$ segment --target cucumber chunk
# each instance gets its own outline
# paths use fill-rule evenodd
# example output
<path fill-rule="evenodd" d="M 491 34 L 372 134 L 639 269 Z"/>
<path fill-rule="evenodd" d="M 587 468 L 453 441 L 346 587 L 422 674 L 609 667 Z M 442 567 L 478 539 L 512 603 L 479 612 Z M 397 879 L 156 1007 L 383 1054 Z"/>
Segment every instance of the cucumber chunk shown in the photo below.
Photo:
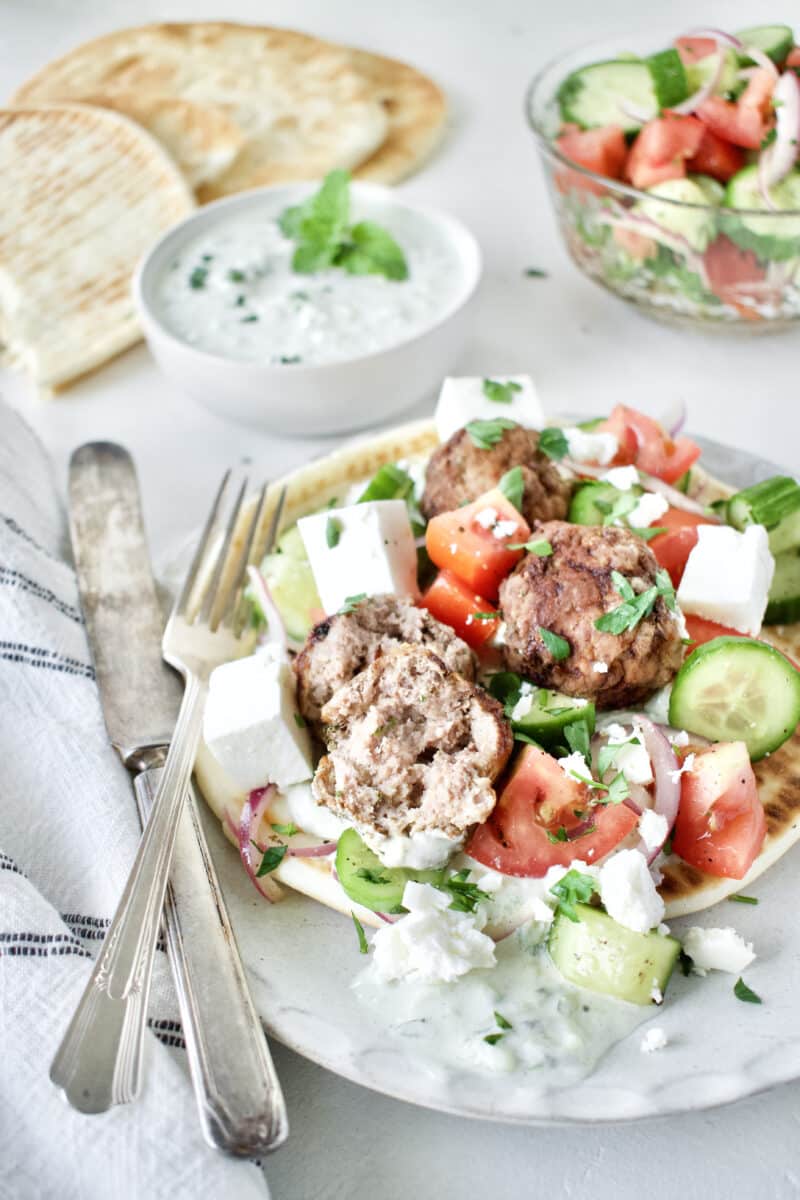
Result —
<path fill-rule="evenodd" d="M 284 622 L 287 634 L 295 642 L 303 642 L 314 624 L 312 611 L 322 607 L 304 545 L 297 526 L 293 526 L 282 535 L 273 553 L 264 558 L 261 569 L 275 604 Z"/>
<path fill-rule="evenodd" d="M 784 214 L 800 212 L 800 171 L 796 168 L 770 189 L 770 196 L 777 212 L 770 213 L 766 208 L 758 184 L 758 167 L 754 163 L 737 172 L 727 183 L 724 204 L 729 209 L 761 210 L 764 214 L 748 212 L 720 214 L 721 226 L 728 237 L 745 250 L 751 250 L 762 260 L 784 261 L 796 257 L 800 238 L 800 218 Z"/>
<path fill-rule="evenodd" d="M 701 174 L 691 174 L 688 178 L 692 183 L 701 189 L 704 194 L 706 202 L 710 205 L 715 206 L 723 205 L 725 194 L 725 188 L 719 181 L 710 176 Z"/>
<path fill-rule="evenodd" d="M 682 60 L 677 50 L 671 47 L 665 50 L 649 56 L 645 61 L 650 72 L 657 101 L 660 108 L 669 108 L 684 101 L 689 96 L 689 86 L 686 71 Z"/>
<path fill-rule="evenodd" d="M 800 550 L 794 549 L 775 555 L 775 571 L 764 620 L 764 624 L 785 624 L 800 621 Z"/>
<path fill-rule="evenodd" d="M 669 707 L 669 725 L 699 734 L 715 742 L 744 741 L 752 761 L 756 761 L 779 747 L 793 734 L 800 719 L 800 674 L 781 653 L 766 643 L 745 637 L 721 636 L 698 647 L 687 658 L 674 680 Z"/>
<path fill-rule="evenodd" d="M 707 84 L 717 72 L 718 56 L 715 52 L 685 66 L 691 94 L 698 91 Z M 736 52 L 731 49 L 725 49 L 723 67 L 714 89 L 714 94 L 723 95 L 735 93 L 738 87 L 743 86 L 739 80 L 739 61 Z"/>
<path fill-rule="evenodd" d="M 375 853 L 367 847 L 355 829 L 348 828 L 341 834 L 337 846 L 335 865 L 338 878 L 343 889 L 353 901 L 375 912 L 391 913 L 401 907 L 404 888 L 409 880 L 436 885 L 443 881 L 444 869 L 421 871 L 404 868 L 388 868 L 383 865 Z"/>
<path fill-rule="evenodd" d="M 584 525 L 602 526 L 606 518 L 623 497 L 631 497 L 634 501 L 644 490 L 638 486 L 624 492 L 608 482 L 599 481 L 580 484 L 576 489 L 571 500 L 567 518 L 568 522 Z"/>
<path fill-rule="evenodd" d="M 654 932 L 643 934 L 624 928 L 600 909 L 580 904 L 575 906 L 580 920 L 574 922 L 560 912 L 553 921 L 548 940 L 548 949 L 553 963 L 564 977 L 573 984 L 635 1004 L 646 1005 L 654 1003 L 654 994 L 664 993 L 680 952 L 680 943 L 674 938 Z"/>
<path fill-rule="evenodd" d="M 611 124 L 621 126 L 624 132 L 634 132 L 641 128 L 643 122 L 631 116 L 631 112 L 641 113 L 648 120 L 658 116 L 659 105 L 651 71 L 646 63 L 638 60 L 614 60 L 595 63 L 575 71 L 566 78 L 558 89 L 557 97 L 563 121 L 574 123 L 583 128 L 595 128 Z"/>
<path fill-rule="evenodd" d="M 792 29 L 785 25 L 770 25 L 750 27 L 740 31 L 735 36 L 747 47 L 752 47 L 763 52 L 774 62 L 779 64 L 784 62 L 794 43 L 794 37 Z M 754 65 L 754 60 L 745 53 L 739 53 L 738 58 L 741 66 L 747 66 Z"/>
<path fill-rule="evenodd" d="M 776 476 L 738 492 L 726 502 L 724 515 L 727 523 L 742 531 L 750 524 L 761 524 L 767 529 L 769 537 L 769 547 L 774 556 L 800 547 L 800 485 L 792 477 Z"/>
<path fill-rule="evenodd" d="M 633 209 L 670 231 L 683 236 L 693 249 L 703 254 L 716 233 L 716 222 L 705 189 L 689 178 L 664 181 L 647 190 L 649 195 L 659 199 L 640 201 Z"/>

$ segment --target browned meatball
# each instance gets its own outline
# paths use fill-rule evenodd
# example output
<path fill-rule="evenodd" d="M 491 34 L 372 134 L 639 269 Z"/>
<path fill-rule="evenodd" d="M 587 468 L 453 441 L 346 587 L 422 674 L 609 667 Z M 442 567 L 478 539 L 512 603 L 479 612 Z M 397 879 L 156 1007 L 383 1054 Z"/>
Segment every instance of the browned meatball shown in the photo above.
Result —
<path fill-rule="evenodd" d="M 595 620 L 624 603 L 611 580 L 612 570 L 621 573 L 638 596 L 653 584 L 659 566 L 649 546 L 629 530 L 615 527 L 590 527 L 555 521 L 538 526 L 535 534 L 552 545 L 552 556 L 526 555 L 500 587 L 500 602 L 506 623 L 505 656 L 509 667 L 536 682 L 567 694 L 592 699 L 602 708 L 622 707 L 639 702 L 670 681 L 681 664 L 683 654 L 679 619 L 659 595 L 650 614 L 619 634 L 597 630 Z M 570 654 L 558 662 L 544 644 L 541 628 L 565 638 L 570 646 Z"/>
<path fill-rule="evenodd" d="M 488 449 L 482 449 L 475 445 L 466 429 L 459 430 L 432 454 L 426 473 L 426 484 L 421 503 L 422 511 L 428 519 L 442 512 L 454 510 L 495 487 L 506 472 L 516 466 L 521 466 L 524 482 L 522 513 L 530 526 L 537 520 L 561 519 L 566 516 L 572 489 L 572 482 L 562 477 L 556 464 L 538 449 L 539 433 L 516 425 L 503 431 L 497 443 Z"/>
<path fill-rule="evenodd" d="M 436 652 L 449 669 L 472 681 L 475 674 L 475 659 L 469 648 L 455 633 L 409 599 L 387 594 L 362 601 L 349 612 L 336 614 L 319 623 L 309 634 L 304 647 L 294 663 L 298 687 L 298 705 L 303 716 L 313 724 L 318 724 L 321 709 L 337 691 L 379 656 L 401 643 L 409 643 L 426 647 Z"/>

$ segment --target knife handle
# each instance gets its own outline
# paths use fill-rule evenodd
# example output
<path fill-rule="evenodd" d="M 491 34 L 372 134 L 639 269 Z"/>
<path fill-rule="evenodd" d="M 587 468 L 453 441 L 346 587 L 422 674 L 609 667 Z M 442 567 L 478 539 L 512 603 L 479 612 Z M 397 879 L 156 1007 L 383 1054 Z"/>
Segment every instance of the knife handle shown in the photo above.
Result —
<path fill-rule="evenodd" d="M 164 911 L 166 938 L 180 1008 L 189 1061 L 204 1137 L 211 1146 L 233 1155 L 255 1158 L 279 1147 L 289 1134 L 284 1101 L 261 1023 L 253 1003 L 224 900 L 200 820 L 194 786 L 190 785 L 180 818 Z M 163 771 L 156 766 L 135 776 L 134 785 L 143 825 L 147 818 Z"/>

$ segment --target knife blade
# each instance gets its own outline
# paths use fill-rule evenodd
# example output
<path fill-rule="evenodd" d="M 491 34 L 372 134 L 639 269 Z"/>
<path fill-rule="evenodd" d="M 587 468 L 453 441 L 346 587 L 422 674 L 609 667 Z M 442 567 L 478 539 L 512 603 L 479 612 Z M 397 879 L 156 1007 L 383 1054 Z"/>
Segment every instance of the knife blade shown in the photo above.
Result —
<path fill-rule="evenodd" d="M 81 599 L 109 738 L 134 776 L 134 789 L 142 823 L 150 810 L 180 703 L 181 684 L 160 657 L 164 622 L 151 569 L 134 464 L 126 449 L 110 442 L 88 443 L 74 452 L 69 473 L 70 528 Z M 205 836 L 192 786 L 180 818 L 164 916 L 168 952 L 177 991 L 192 1078 L 205 1139 L 211 1146 L 238 1156 L 257 1156 L 277 1147 L 288 1135 L 288 1127 L 272 1128 L 273 1098 L 280 1090 L 260 1020 L 255 1009 Z M 122 1055 L 112 1081 L 96 1079 L 67 1056 L 55 1061 L 50 1075 L 77 1108 L 97 1112 L 134 1097 L 139 1087 L 141 1044 L 129 1060 Z M 91 1004 L 107 1004 L 108 1040 L 118 1036 L 125 1020 L 119 1006 L 126 1004 L 95 988 Z M 147 998 L 133 992 L 130 1003 L 142 1005 Z"/>

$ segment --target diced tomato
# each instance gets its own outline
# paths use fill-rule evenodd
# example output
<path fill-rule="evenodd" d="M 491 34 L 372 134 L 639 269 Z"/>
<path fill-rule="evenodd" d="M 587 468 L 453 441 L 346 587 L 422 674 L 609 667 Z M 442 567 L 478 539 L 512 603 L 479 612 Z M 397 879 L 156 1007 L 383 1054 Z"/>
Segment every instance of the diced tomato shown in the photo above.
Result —
<path fill-rule="evenodd" d="M 760 315 L 750 306 L 741 302 L 750 295 L 762 301 L 766 299 L 763 286 L 767 273 L 753 251 L 741 249 L 725 235 L 719 235 L 708 247 L 704 256 L 704 261 L 711 290 L 724 302 L 736 308 L 743 316 L 755 319 Z"/>
<path fill-rule="evenodd" d="M 752 75 L 744 92 L 737 102 L 727 101 L 718 96 L 710 96 L 697 107 L 697 114 L 705 125 L 721 139 L 747 149 L 759 149 L 766 133 L 770 119 L 770 104 L 774 82 L 773 74 L 765 69 L 756 69 Z"/>
<path fill-rule="evenodd" d="M 746 165 L 743 150 L 720 137 L 709 128 L 705 128 L 697 151 L 687 164 L 689 171 L 709 175 L 722 182 L 726 182 Z"/>
<path fill-rule="evenodd" d="M 674 43 L 684 65 L 689 66 L 696 64 L 699 60 L 717 52 L 718 47 L 716 41 L 710 38 L 685 36 L 677 38 Z"/>
<path fill-rule="evenodd" d="M 595 864 L 636 828 L 638 816 L 624 804 L 591 807 L 591 794 L 585 785 L 567 776 L 554 758 L 537 747 L 525 745 L 500 790 L 496 806 L 488 820 L 474 831 L 465 847 L 467 855 L 505 875 L 542 878 L 553 865 L 567 866 L 576 859 Z M 588 820 L 594 828 L 592 832 L 580 833 Z M 567 840 L 557 840 L 560 829 L 566 830 Z M 548 832 L 557 839 L 550 841 Z"/>
<path fill-rule="evenodd" d="M 597 428 L 615 434 L 620 444 L 629 447 L 632 433 L 636 444 L 633 458 L 627 458 L 643 471 L 660 478 L 669 483 L 674 483 L 700 456 L 700 448 L 691 439 L 681 436 L 673 440 L 654 419 L 636 410 L 623 405 L 617 405 L 606 420 Z"/>
<path fill-rule="evenodd" d="M 627 146 L 622 128 L 615 125 L 610 125 L 582 131 L 577 125 L 565 124 L 556 144 L 564 156 L 574 162 L 598 174 L 620 180 L 627 155 Z"/>
<path fill-rule="evenodd" d="M 499 630 L 501 621 L 499 612 L 496 619 L 482 619 L 474 615 L 495 611 L 492 605 L 483 597 L 472 590 L 458 578 L 446 571 L 441 571 L 419 601 L 436 619 L 451 627 L 472 649 L 479 649 Z"/>
<path fill-rule="evenodd" d="M 432 518 L 427 526 L 426 545 L 429 556 L 436 566 L 456 576 L 477 593 L 492 600 L 497 598 L 501 582 L 511 571 L 525 552 L 520 549 L 509 549 L 509 545 L 524 544 L 530 536 L 530 528 L 520 513 L 499 489 L 492 489 L 470 504 Z"/>
<path fill-rule="evenodd" d="M 663 116 L 652 120 L 643 126 L 629 152 L 625 170 L 625 174 L 635 187 L 645 189 L 670 179 L 683 178 L 686 174 L 686 162 L 697 154 L 703 135 L 703 124 L 695 117 L 666 112 Z"/>
<path fill-rule="evenodd" d="M 649 545 L 660 565 L 666 569 L 675 588 L 679 586 L 688 558 L 698 539 L 697 526 L 716 523 L 709 518 L 671 506 L 655 523 L 659 527 L 663 527 L 668 531 L 651 539 Z"/>
<path fill-rule="evenodd" d="M 723 625 L 694 614 L 685 614 L 685 619 L 688 636 L 693 644 L 691 649 L 722 636 L 747 637 L 753 636 Z M 795 669 L 800 670 L 800 664 L 783 651 L 781 651 L 786 659 Z"/>
<path fill-rule="evenodd" d="M 796 70 L 800 69 L 800 47 L 796 46 L 790 51 L 785 64 L 786 68 L 790 68 Z"/>
<path fill-rule="evenodd" d="M 637 262 L 641 262 L 656 256 L 658 247 L 654 240 L 634 230 L 618 226 L 613 228 L 612 233 L 613 239 L 628 255 L 632 259 Z"/>
<path fill-rule="evenodd" d="M 717 744 L 695 751 L 692 769 L 681 776 L 681 797 L 673 838 L 672 850 L 689 864 L 713 875 L 739 879 L 745 876 L 761 849 L 766 833 L 766 820 L 746 746 L 743 742 Z"/>

